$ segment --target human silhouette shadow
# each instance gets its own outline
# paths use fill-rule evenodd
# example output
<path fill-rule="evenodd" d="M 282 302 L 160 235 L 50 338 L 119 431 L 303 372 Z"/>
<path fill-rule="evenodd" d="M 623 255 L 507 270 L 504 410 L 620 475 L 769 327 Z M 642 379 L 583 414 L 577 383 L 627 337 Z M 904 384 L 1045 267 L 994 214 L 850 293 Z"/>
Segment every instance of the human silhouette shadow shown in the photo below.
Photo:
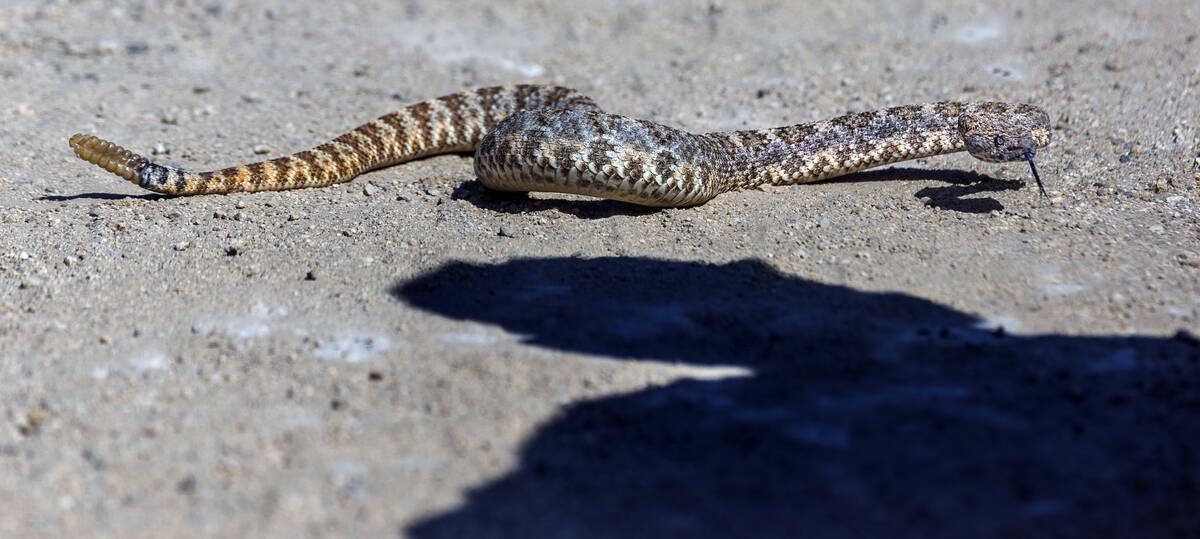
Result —
<path fill-rule="evenodd" d="M 1200 383 L 1200 341 L 1182 330 L 1175 337 L 1119 336 L 1013 335 L 1000 328 L 981 328 L 979 318 L 908 294 L 864 292 L 783 274 L 756 260 L 711 264 L 632 258 L 551 258 L 482 265 L 454 262 L 392 288 L 400 300 L 444 316 L 498 325 L 537 346 L 622 359 L 653 359 L 697 365 L 739 365 L 754 371 L 749 377 L 686 381 L 571 405 L 524 443 L 516 470 L 470 492 L 463 507 L 420 521 L 404 531 L 414 537 L 1154 537 L 1200 533 Z"/>

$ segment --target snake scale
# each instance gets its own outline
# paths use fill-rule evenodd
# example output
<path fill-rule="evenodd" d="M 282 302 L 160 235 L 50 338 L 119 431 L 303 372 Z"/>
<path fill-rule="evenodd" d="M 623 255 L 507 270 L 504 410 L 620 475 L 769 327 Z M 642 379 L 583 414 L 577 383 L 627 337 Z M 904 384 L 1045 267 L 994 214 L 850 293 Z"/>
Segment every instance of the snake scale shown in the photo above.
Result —
<path fill-rule="evenodd" d="M 766 184 L 790 184 L 811 182 L 886 164 L 961 151 L 988 162 L 1027 160 L 1032 165 L 1037 149 L 1049 142 L 1049 119 L 1043 110 L 1028 104 L 943 102 L 853 113 L 828 120 L 770 129 L 694 134 L 657 123 L 604 113 L 590 97 L 569 88 L 535 85 L 514 85 L 465 91 L 418 103 L 375 119 L 313 149 L 257 163 L 198 173 L 164 166 L 92 135 L 76 134 L 68 142 L 78 156 L 151 191 L 173 195 L 192 195 L 318 187 L 344 182 L 368 170 L 438 153 L 475 151 L 474 172 L 485 187 L 503 191 L 544 191 L 581 194 L 658 207 L 699 205 L 724 192 Z"/>

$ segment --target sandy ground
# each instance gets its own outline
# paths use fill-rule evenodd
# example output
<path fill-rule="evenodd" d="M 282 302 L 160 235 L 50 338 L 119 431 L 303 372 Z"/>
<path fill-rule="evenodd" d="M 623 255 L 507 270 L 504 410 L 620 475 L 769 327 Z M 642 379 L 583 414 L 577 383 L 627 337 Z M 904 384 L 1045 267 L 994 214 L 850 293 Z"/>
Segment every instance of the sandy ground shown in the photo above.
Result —
<path fill-rule="evenodd" d="M 560 2 L 20 1 L 0 12 L 0 535 L 550 537 L 794 536 L 849 537 L 1198 537 L 1200 530 L 1200 9 L 1195 2 L 997 2 L 972 7 L 953 2 Z M 1049 110 L 1056 131 L 1038 163 L 1052 196 L 1040 200 L 1025 167 L 985 164 L 962 155 L 927 159 L 829 182 L 726 194 L 700 207 L 655 211 L 569 196 L 497 196 L 474 182 L 469 155 L 440 156 L 385 169 L 328 189 L 187 198 L 154 197 L 73 157 L 65 142 L 76 131 L 99 134 L 172 164 L 203 170 L 301 150 L 404 104 L 466 88 L 516 82 L 558 83 L 587 91 L 609 110 L 699 131 L 782 125 L 891 105 L 946 99 L 1029 101 Z"/>

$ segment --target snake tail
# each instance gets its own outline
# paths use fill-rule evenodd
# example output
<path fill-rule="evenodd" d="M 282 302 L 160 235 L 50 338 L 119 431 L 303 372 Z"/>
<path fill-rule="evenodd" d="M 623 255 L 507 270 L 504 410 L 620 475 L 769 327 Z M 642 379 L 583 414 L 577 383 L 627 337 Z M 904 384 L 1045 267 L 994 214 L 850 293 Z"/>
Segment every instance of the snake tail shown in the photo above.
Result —
<path fill-rule="evenodd" d="M 571 89 L 556 86 L 510 85 L 460 92 L 417 103 L 375 119 L 312 149 L 265 161 L 204 172 L 193 172 L 161 165 L 116 144 L 91 135 L 77 134 L 70 138 L 69 145 L 79 157 L 148 190 L 171 195 L 222 194 L 243 191 L 281 190 L 325 186 L 348 181 L 366 171 L 434 154 L 474 150 L 485 133 L 514 112 L 527 109 L 570 108 L 574 110 L 599 110 L 591 98 Z"/>

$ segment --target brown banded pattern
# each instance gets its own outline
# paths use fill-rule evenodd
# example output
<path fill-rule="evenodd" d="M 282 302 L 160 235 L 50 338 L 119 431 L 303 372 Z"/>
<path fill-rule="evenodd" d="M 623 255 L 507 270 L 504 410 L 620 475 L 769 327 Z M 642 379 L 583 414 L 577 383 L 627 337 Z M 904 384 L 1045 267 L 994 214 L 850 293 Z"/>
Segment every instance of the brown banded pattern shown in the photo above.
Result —
<path fill-rule="evenodd" d="M 474 171 L 484 185 L 495 190 L 576 193 L 652 206 L 684 206 L 702 203 L 723 192 L 763 184 L 787 184 L 811 182 L 895 162 L 961 151 L 985 161 L 1030 160 L 1049 140 L 1048 115 L 1030 104 L 945 102 L 895 107 L 787 127 L 696 135 L 660 124 L 602 112 L 590 98 L 574 90 L 556 86 L 514 85 L 465 91 L 418 103 L 378 118 L 317 147 L 275 159 L 208 172 L 189 172 L 156 164 L 139 155 L 91 135 L 75 134 L 69 142 L 78 156 L 147 189 L 176 196 L 317 187 L 346 181 L 368 170 L 438 153 L 476 150 Z"/>

